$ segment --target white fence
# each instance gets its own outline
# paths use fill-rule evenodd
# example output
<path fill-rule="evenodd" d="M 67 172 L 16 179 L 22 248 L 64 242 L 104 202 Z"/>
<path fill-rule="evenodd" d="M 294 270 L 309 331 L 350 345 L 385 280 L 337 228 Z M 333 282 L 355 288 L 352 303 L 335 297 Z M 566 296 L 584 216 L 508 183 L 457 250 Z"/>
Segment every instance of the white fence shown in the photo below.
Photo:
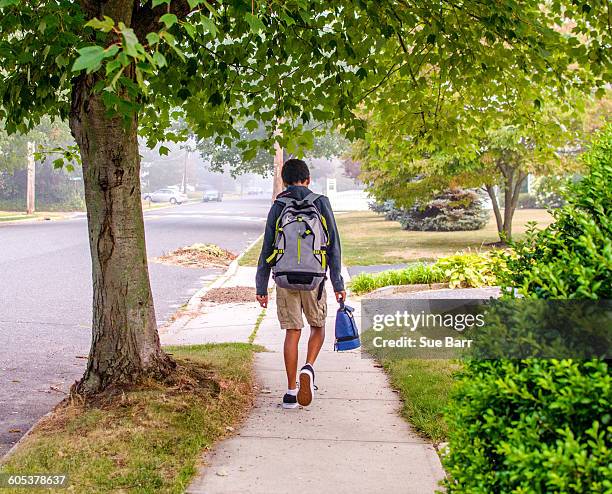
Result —
<path fill-rule="evenodd" d="M 328 195 L 334 211 L 364 211 L 368 210 L 368 203 L 372 201 L 372 200 L 364 190 L 349 190 L 340 192 L 334 191 L 329 191 Z"/>

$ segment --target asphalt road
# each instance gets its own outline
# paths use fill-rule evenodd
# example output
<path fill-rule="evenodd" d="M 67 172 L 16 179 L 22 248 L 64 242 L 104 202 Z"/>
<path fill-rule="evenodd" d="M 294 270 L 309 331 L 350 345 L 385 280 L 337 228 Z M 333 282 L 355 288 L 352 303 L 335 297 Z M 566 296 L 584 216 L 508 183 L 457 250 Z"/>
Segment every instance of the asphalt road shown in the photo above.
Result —
<path fill-rule="evenodd" d="M 91 338 L 91 272 L 86 220 L 82 216 L 69 220 L 31 223 L 0 224 L 0 457 L 38 419 L 62 399 L 72 383 L 83 374 Z M 212 203 L 187 204 L 145 212 L 145 225 L 148 257 L 152 258 L 180 247 L 198 242 L 215 243 L 233 252 L 239 253 L 262 232 L 269 204 L 267 199 L 243 199 Z M 186 268 L 153 263 L 148 263 L 158 324 L 162 323 L 193 295 L 205 282 L 223 270 Z"/>

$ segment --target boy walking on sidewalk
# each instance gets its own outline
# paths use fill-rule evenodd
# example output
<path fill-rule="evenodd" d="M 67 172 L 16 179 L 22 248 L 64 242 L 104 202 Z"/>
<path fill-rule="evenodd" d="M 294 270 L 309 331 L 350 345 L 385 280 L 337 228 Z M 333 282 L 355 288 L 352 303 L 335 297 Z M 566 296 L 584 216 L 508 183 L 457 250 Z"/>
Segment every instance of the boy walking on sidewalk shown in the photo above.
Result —
<path fill-rule="evenodd" d="M 286 189 L 278 195 L 268 214 L 262 249 L 259 259 L 256 278 L 256 291 L 258 303 L 265 308 L 268 303 L 267 286 L 271 270 L 277 285 L 277 313 L 281 329 L 285 330 L 284 357 L 288 387 L 283 399 L 283 408 L 295 408 L 299 405 L 306 406 L 311 403 L 314 395 L 314 364 L 324 341 L 327 307 L 324 282 L 328 265 L 336 300 L 344 300 L 346 296 L 341 271 L 341 252 L 340 241 L 331 205 L 327 197 L 312 193 L 308 187 L 310 183 L 310 173 L 305 161 L 292 158 L 283 165 L 281 176 Z M 302 312 L 310 326 L 310 334 L 305 365 L 300 369 L 298 390 L 297 385 L 298 345 L 303 325 Z"/>

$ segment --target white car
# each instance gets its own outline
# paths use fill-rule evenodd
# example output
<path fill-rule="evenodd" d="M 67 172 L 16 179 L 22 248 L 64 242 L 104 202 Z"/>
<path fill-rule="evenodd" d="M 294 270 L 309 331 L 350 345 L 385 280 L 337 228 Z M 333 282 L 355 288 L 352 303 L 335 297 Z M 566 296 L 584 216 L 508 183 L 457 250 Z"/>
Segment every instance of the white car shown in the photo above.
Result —
<path fill-rule="evenodd" d="M 217 190 L 213 189 L 209 189 L 205 191 L 204 191 L 203 195 L 202 202 L 208 202 L 213 201 L 220 202 L 222 201 L 223 193 Z"/>
<path fill-rule="evenodd" d="M 154 192 L 148 193 L 143 194 L 143 200 L 149 200 L 152 202 L 168 202 L 172 204 L 181 204 L 187 201 L 188 197 L 184 194 L 176 190 L 168 188 L 164 188 L 158 190 Z"/>

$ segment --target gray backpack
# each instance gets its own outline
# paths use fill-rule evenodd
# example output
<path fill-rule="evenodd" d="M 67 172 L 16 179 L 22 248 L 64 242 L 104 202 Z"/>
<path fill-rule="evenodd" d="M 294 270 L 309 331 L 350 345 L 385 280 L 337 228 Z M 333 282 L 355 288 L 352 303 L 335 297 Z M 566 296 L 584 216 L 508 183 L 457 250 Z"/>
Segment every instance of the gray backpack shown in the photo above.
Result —
<path fill-rule="evenodd" d="M 311 193 L 302 200 L 285 197 L 275 199 L 283 203 L 284 207 L 276 222 L 275 248 L 272 254 L 267 258 L 267 262 L 273 265 L 272 270 L 274 280 L 279 287 L 298 290 L 312 290 L 318 287 L 320 299 L 326 277 L 328 233 L 325 217 L 319 211 L 313 202 L 321 195 Z"/>

